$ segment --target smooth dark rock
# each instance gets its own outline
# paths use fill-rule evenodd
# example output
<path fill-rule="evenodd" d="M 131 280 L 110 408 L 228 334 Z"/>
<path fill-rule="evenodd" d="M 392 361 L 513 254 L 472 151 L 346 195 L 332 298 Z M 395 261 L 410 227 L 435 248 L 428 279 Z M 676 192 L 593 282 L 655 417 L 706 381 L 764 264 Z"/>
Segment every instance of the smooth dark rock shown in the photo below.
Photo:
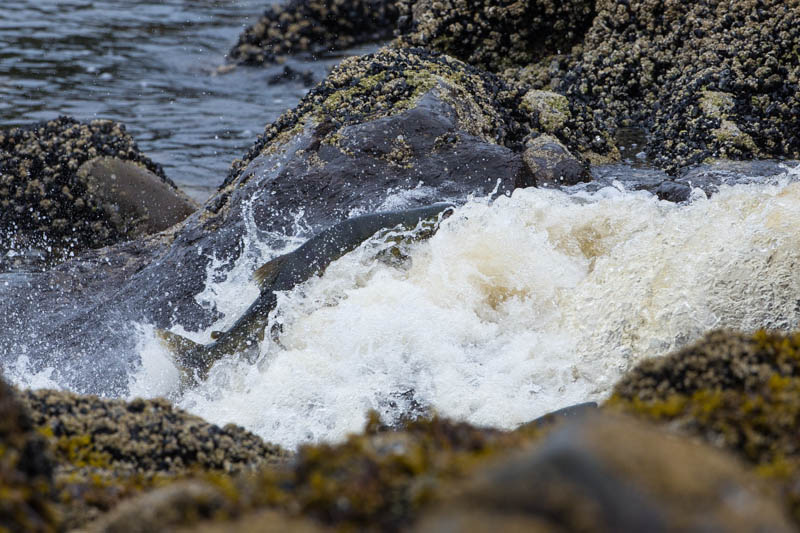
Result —
<path fill-rule="evenodd" d="M 127 239 L 160 232 L 183 220 L 197 209 L 197 205 L 181 191 L 165 182 L 144 167 L 117 158 L 99 157 L 86 162 L 78 169 L 77 174 L 86 184 L 87 190 L 101 201 L 108 218 Z"/>
<path fill-rule="evenodd" d="M 523 427 L 544 427 L 559 422 L 572 419 L 580 418 L 594 412 L 599 405 L 595 402 L 584 402 L 556 410 L 531 421 L 523 425 Z"/>

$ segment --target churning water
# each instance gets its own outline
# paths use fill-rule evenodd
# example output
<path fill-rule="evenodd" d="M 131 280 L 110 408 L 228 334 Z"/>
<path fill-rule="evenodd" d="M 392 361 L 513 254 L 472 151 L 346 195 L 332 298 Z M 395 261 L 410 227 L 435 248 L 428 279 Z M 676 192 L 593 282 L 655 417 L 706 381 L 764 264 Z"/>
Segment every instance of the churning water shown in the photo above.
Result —
<path fill-rule="evenodd" d="M 179 405 L 215 423 L 238 422 L 271 441 L 290 446 L 310 440 L 336 440 L 362 427 L 368 409 L 378 409 L 387 421 L 428 410 L 480 424 L 510 428 L 561 406 L 604 397 L 618 378 L 638 360 L 670 352 L 716 327 L 793 329 L 800 319 L 800 232 L 800 183 L 797 169 L 777 184 L 725 187 L 710 199 L 698 191 L 686 206 L 664 202 L 645 192 L 628 192 L 611 187 L 592 193 L 569 194 L 552 190 L 524 189 L 491 202 L 475 199 L 456 211 L 430 240 L 406 243 L 399 257 L 381 252 L 388 245 L 372 240 L 331 265 L 324 274 L 281 296 L 256 360 L 234 359 L 216 364 L 207 382 L 177 398 Z M 144 327 L 142 346 L 143 365 L 134 379 L 133 394 L 176 394 L 178 375 L 167 355 Z M 223 295 L 256 289 L 235 269 L 226 280 L 212 275 L 206 293 Z M 239 314 L 249 302 L 241 302 L 228 311 Z"/>
<path fill-rule="evenodd" d="M 456 210 L 431 239 L 403 244 L 399 254 L 386 253 L 387 244 L 374 239 L 332 264 L 323 275 L 281 295 L 266 336 L 255 357 L 220 361 L 202 385 L 180 393 L 178 372 L 146 323 L 139 326 L 142 365 L 131 379 L 131 396 L 164 396 L 214 423 L 240 423 L 268 440 L 288 446 L 308 441 L 335 440 L 362 427 L 367 409 L 376 409 L 390 422 L 406 415 L 433 411 L 475 423 L 509 428 L 564 405 L 604 397 L 617 379 L 637 361 L 679 348 L 713 327 L 794 329 L 800 319 L 800 183 L 800 171 L 794 170 L 779 183 L 729 186 L 709 199 L 699 192 L 685 206 L 663 202 L 648 194 L 609 187 L 593 193 L 527 189 L 491 202 L 477 198 Z M 263 0 L 4 0 L 0 15 L 0 126 L 7 127 L 68 114 L 80 119 L 109 118 L 125 122 L 145 153 L 164 166 L 168 176 L 201 200 L 221 182 L 232 159 L 242 154 L 265 125 L 300 99 L 307 89 L 301 82 L 269 84 L 284 69 L 237 69 L 228 75 L 213 75 L 241 29 L 263 10 Z M 257 265 L 282 252 L 252 237 L 242 260 L 231 272 L 212 264 L 205 290 L 196 297 L 201 305 L 215 306 L 225 316 L 208 330 L 186 336 L 208 343 L 211 331 L 228 328 L 259 293 L 250 276 Z M 3 369 L 5 377 L 25 387 L 60 386 L 48 370 L 31 373 L 24 356 Z M 317 82 L 338 58 L 294 62 L 295 70 L 311 70 Z"/>

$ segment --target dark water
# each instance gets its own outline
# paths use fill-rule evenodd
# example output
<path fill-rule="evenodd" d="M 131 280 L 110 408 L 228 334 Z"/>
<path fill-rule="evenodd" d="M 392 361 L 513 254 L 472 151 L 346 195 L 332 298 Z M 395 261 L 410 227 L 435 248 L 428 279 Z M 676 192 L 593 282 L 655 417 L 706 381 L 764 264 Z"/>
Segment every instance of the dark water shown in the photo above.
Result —
<path fill-rule="evenodd" d="M 300 99 L 309 88 L 301 81 L 273 83 L 285 66 L 266 68 L 239 68 L 225 75 L 214 74 L 242 29 L 255 20 L 269 2 L 262 0 L 0 0 L 0 127 L 16 126 L 67 114 L 82 120 L 106 118 L 122 121 L 147 155 L 164 166 L 168 175 L 194 197 L 203 200 L 223 180 L 231 161 L 243 154 L 263 128 Z M 296 70 L 311 71 L 316 82 L 341 58 L 329 57 L 322 60 L 290 60 L 289 65 Z"/>

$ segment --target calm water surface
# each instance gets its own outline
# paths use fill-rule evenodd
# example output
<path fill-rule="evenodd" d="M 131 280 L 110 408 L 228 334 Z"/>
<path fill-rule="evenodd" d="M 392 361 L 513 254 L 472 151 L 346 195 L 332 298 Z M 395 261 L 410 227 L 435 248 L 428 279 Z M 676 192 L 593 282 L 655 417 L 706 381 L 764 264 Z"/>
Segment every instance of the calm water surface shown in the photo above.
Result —
<path fill-rule="evenodd" d="M 145 153 L 164 166 L 168 175 L 196 199 L 203 200 L 222 182 L 232 159 L 241 156 L 266 125 L 295 104 L 309 88 L 301 81 L 274 83 L 285 67 L 239 68 L 225 75 L 214 74 L 242 29 L 253 22 L 269 2 L 256 0 L 1 0 L 0 5 L 0 127 L 10 127 L 53 118 L 63 114 L 86 120 L 108 118 L 124 122 Z M 313 62 L 311 58 L 292 60 L 287 64 L 298 71 L 312 71 L 315 83 L 341 58 L 329 57 Z"/>

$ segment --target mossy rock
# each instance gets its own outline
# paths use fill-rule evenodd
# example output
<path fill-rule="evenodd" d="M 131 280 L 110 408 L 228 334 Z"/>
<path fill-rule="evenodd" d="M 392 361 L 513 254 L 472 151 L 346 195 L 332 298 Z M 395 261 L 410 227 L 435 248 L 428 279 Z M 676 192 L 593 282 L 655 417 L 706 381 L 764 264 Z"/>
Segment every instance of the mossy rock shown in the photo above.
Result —
<path fill-rule="evenodd" d="M 754 335 L 721 331 L 711 333 L 695 344 L 668 356 L 644 361 L 618 383 L 606 406 L 665 424 L 674 429 L 695 436 L 732 451 L 755 466 L 762 475 L 782 483 L 784 494 L 798 524 L 800 520 L 800 450 L 796 431 L 800 424 L 800 334 L 785 335 L 760 331 Z"/>

